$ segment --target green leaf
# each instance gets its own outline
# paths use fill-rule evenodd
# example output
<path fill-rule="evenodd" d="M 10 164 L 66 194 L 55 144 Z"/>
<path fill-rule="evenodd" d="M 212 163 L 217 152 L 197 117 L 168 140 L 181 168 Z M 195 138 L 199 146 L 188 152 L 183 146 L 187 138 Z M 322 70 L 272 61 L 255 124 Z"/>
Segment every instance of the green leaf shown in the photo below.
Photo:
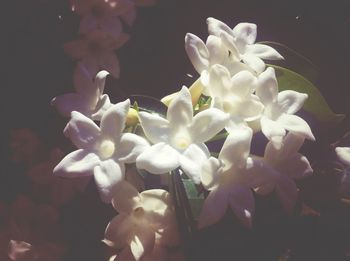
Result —
<path fill-rule="evenodd" d="M 328 125 L 341 123 L 340 122 L 345 118 L 345 114 L 337 114 L 332 111 L 327 103 L 325 99 L 317 88 L 308 80 L 302 76 L 288 69 L 274 65 L 268 65 L 275 69 L 280 91 L 287 90 L 292 90 L 308 94 L 309 96 L 304 105 L 304 110 L 310 113 L 314 118 L 320 122 Z"/>
<path fill-rule="evenodd" d="M 188 179 L 182 179 L 183 184 L 186 192 L 187 198 L 188 199 L 192 214 L 193 219 L 197 221 L 198 218 L 204 201 L 204 194 L 199 191 L 198 186 L 195 185 L 192 180 Z"/>

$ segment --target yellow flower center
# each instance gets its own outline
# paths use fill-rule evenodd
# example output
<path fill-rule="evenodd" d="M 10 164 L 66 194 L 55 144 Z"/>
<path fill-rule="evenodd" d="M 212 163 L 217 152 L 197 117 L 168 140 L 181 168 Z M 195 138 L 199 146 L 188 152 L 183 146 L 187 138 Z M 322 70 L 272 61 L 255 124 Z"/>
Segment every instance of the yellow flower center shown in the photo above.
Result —
<path fill-rule="evenodd" d="M 113 142 L 109 140 L 105 140 L 101 142 L 100 147 L 100 155 L 104 158 L 109 158 L 114 154 L 115 150 L 115 146 L 114 142 Z"/>

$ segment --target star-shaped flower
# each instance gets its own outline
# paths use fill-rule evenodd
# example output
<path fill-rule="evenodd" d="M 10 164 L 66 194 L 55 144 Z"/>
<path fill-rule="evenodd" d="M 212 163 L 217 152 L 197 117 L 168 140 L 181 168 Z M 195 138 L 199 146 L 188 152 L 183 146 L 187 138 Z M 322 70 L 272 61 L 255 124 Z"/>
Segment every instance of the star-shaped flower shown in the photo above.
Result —
<path fill-rule="evenodd" d="M 210 97 L 212 96 L 213 106 L 229 114 L 230 114 L 230 120 L 225 128 L 229 131 L 233 131 L 236 127 L 246 126 L 248 122 L 256 120 L 261 117 L 264 107 L 257 96 L 253 94 L 256 86 L 256 77 L 248 71 L 243 70 L 231 77 L 229 72 L 223 65 L 216 64 L 211 67 L 207 74 L 203 73 L 201 78 L 202 82 L 205 82 L 205 86 L 208 86 L 207 90 Z"/>
<path fill-rule="evenodd" d="M 236 59 L 241 60 L 259 74 L 265 70 L 265 64 L 262 59 L 275 60 L 284 59 L 276 50 L 269 46 L 262 44 L 255 44 L 257 33 L 257 25 L 250 23 L 239 23 L 232 29 L 224 23 L 214 18 L 210 17 L 207 20 L 209 34 L 217 36 L 221 38 L 223 43 L 225 44 L 232 54 Z"/>
<path fill-rule="evenodd" d="M 166 119 L 156 114 L 144 112 L 139 112 L 140 122 L 146 136 L 154 145 L 144 151 L 137 159 L 136 164 L 139 169 L 144 169 L 154 174 L 163 174 L 180 167 L 195 183 L 199 183 L 200 169 L 201 164 L 208 159 L 209 155 L 208 149 L 204 143 L 210 139 L 225 127 L 229 115 L 215 108 L 211 108 L 203 111 L 193 116 L 193 109 L 189 90 L 185 86 L 182 89 L 169 105 Z"/>
<path fill-rule="evenodd" d="M 134 163 L 137 157 L 149 144 L 144 138 L 131 133 L 123 133 L 125 123 L 125 119 L 130 106 L 130 101 L 127 100 L 114 105 L 105 112 L 102 117 L 100 127 L 99 127 L 90 119 L 78 112 L 72 112 L 72 117 L 70 121 L 64 129 L 64 134 L 71 139 L 75 146 L 79 149 L 68 154 L 54 169 L 54 174 L 64 177 L 74 177 L 89 176 L 93 175 L 102 200 L 108 203 L 111 199 L 117 183 L 121 181 L 124 177 L 124 163 Z"/>
<path fill-rule="evenodd" d="M 167 191 L 159 189 L 146 190 L 140 193 L 132 186 L 128 183 L 124 181 L 119 184 L 118 189 L 113 198 L 112 204 L 119 214 L 109 223 L 106 229 L 104 242 L 108 245 L 121 251 L 118 256 L 122 260 L 139 260 L 144 257 L 153 252 L 155 247 L 167 247 L 176 246 L 179 242 L 179 236 L 178 234 L 174 208 L 172 202 L 171 196 Z"/>
<path fill-rule="evenodd" d="M 106 78 L 109 73 L 106 71 L 100 71 L 96 76 L 95 81 L 93 81 L 91 76 L 84 66 L 81 62 L 77 67 L 74 74 L 74 82 L 76 93 L 70 93 L 61 95 L 54 98 L 51 103 L 61 114 L 67 117 L 70 117 L 72 111 L 77 111 L 94 120 L 100 120 L 103 114 L 106 110 L 112 106 L 112 105 L 107 94 L 103 94 L 105 85 Z"/>
<path fill-rule="evenodd" d="M 300 110 L 308 96 L 307 94 L 296 92 L 297 91 L 288 90 L 278 93 L 278 85 L 274 69 L 270 67 L 258 76 L 258 82 L 256 90 L 256 94 L 264 105 L 265 106 L 263 114 L 260 121 L 262 131 L 267 138 L 275 142 L 275 145 L 279 143 L 285 135 L 287 130 L 294 133 L 311 140 L 315 140 L 311 130 L 307 122 L 300 117 L 293 114 Z"/>
<path fill-rule="evenodd" d="M 197 226 L 201 228 L 217 223 L 225 214 L 229 205 L 237 217 L 246 227 L 251 227 L 252 223 L 252 217 L 255 209 L 252 189 L 265 183 L 266 180 L 271 178 L 272 169 L 260 159 L 249 156 L 252 136 L 252 130 L 246 127 L 233 131 L 226 139 L 217 159 L 212 157 L 203 165 L 201 175 L 201 181 L 203 185 L 210 193 L 204 202 Z"/>
<path fill-rule="evenodd" d="M 265 195 L 271 192 L 275 189 L 278 197 L 287 212 L 292 212 L 296 203 L 298 192 L 294 179 L 300 179 L 311 175 L 313 171 L 307 158 L 299 153 L 298 152 L 305 140 L 302 136 L 291 133 L 288 133 L 284 138 L 280 147 L 276 148 L 271 141 L 266 145 L 264 156 L 264 160 L 279 174 L 278 178 L 268 180 L 268 182 L 262 186 L 256 189 L 257 193 Z"/>

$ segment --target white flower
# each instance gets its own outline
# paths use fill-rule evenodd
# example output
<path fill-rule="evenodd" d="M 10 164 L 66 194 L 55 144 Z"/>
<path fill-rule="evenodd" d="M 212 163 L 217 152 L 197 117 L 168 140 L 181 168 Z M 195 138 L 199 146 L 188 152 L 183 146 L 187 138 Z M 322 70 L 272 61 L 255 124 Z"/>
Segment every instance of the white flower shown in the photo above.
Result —
<path fill-rule="evenodd" d="M 241 60 L 259 74 L 265 70 L 265 64 L 262 59 L 275 60 L 284 59 L 276 50 L 269 46 L 262 44 L 255 44 L 257 33 L 257 25 L 250 23 L 239 23 L 232 29 L 224 23 L 216 19 L 212 18 L 207 18 L 207 21 L 209 34 L 217 36 L 221 38 L 223 43 L 225 44 L 232 54 L 237 60 L 241 61 Z"/>
<path fill-rule="evenodd" d="M 215 108 L 208 109 L 193 116 L 193 109 L 191 100 L 191 96 L 187 88 L 183 87 L 182 89 L 169 105 L 166 120 L 158 115 L 140 111 L 139 115 L 141 124 L 146 136 L 154 145 L 144 151 L 137 159 L 136 164 L 139 169 L 144 169 L 154 174 L 163 174 L 180 167 L 195 183 L 199 183 L 200 166 L 209 156 L 209 152 L 204 142 L 206 142 L 224 128 L 229 116 L 225 113 Z"/>
<path fill-rule="evenodd" d="M 120 73 L 120 67 L 119 62 L 114 50 L 119 48 L 129 39 L 128 35 L 123 33 L 117 38 L 110 34 L 106 32 L 99 30 L 93 30 L 85 35 L 78 39 L 65 44 L 64 49 L 67 54 L 76 59 L 81 61 L 88 70 L 90 75 L 96 75 L 98 71 L 105 70 L 111 73 L 114 77 L 118 78 Z"/>
<path fill-rule="evenodd" d="M 119 214 L 111 220 L 106 229 L 104 242 L 111 247 L 121 250 L 118 260 L 138 260 L 152 253 L 155 247 L 168 247 L 177 245 L 179 242 L 179 237 L 176 224 L 175 213 L 170 194 L 166 190 L 156 189 L 148 190 L 140 193 L 132 186 L 128 183 L 124 181 L 118 185 L 118 190 L 113 198 L 112 204 Z"/>
<path fill-rule="evenodd" d="M 229 71 L 222 65 L 217 64 L 212 66 L 208 73 L 202 74 L 202 80 L 207 87 L 208 95 L 212 97 L 213 105 L 217 108 L 229 114 L 230 114 L 230 120 L 225 128 L 229 131 L 233 131 L 236 127 L 247 126 L 246 122 L 257 120 L 262 114 L 264 107 L 256 95 L 252 94 L 255 89 L 256 83 L 256 77 L 248 71 L 241 71 L 231 77 Z"/>
<path fill-rule="evenodd" d="M 91 76 L 84 66 L 84 65 L 79 63 L 75 71 L 74 76 L 74 82 L 76 93 L 70 93 L 61 95 L 54 98 L 51 103 L 61 114 L 67 117 L 70 117 L 72 111 L 77 111 L 94 120 L 100 120 L 103 114 L 106 110 L 112 106 L 109 98 L 107 94 L 103 94 L 105 85 L 106 78 L 109 73 L 106 71 L 100 71 L 96 76 L 95 81 L 93 81 Z"/>
<path fill-rule="evenodd" d="M 270 142 L 266 145 L 264 156 L 264 160 L 278 173 L 278 177 L 270 180 L 262 186 L 256 189 L 257 193 L 265 195 L 271 192 L 275 189 L 278 197 L 286 211 L 291 212 L 293 211 L 297 198 L 298 190 L 293 179 L 300 179 L 311 175 L 313 171 L 307 158 L 299 153 L 297 152 L 303 144 L 305 139 L 301 136 L 292 133 L 288 133 L 283 140 L 281 146 L 277 148 Z"/>
<path fill-rule="evenodd" d="M 74 144 L 79 149 L 68 154 L 54 169 L 54 173 L 63 177 L 74 177 L 89 176 L 93 175 L 101 197 L 104 202 L 110 202 L 116 184 L 124 178 L 124 163 L 130 163 L 135 162 L 136 158 L 148 145 L 147 141 L 141 137 L 131 133 L 123 133 L 125 123 L 125 119 L 130 106 L 130 101 L 128 100 L 114 105 L 103 114 L 101 121 L 100 128 L 90 119 L 78 112 L 72 112 L 72 118 L 64 130 L 64 134 L 70 138 Z"/>
<path fill-rule="evenodd" d="M 296 92 L 297 91 L 288 90 L 278 93 L 278 84 L 276 78 L 274 69 L 270 67 L 259 75 L 256 93 L 265 107 L 263 114 L 260 121 L 262 131 L 267 138 L 275 142 L 275 145 L 279 143 L 285 135 L 287 130 L 306 138 L 314 141 L 315 139 L 309 126 L 305 120 L 293 114 L 300 110 L 308 96 L 307 94 Z"/>
<path fill-rule="evenodd" d="M 229 205 L 237 217 L 246 227 L 251 227 L 252 223 L 252 217 L 254 212 L 255 206 L 253 193 L 251 189 L 262 185 L 270 176 L 273 170 L 260 159 L 249 157 L 250 147 L 252 136 L 252 130 L 248 128 L 242 128 L 234 131 L 228 136 L 220 152 L 218 159 L 212 157 L 202 166 L 201 179 L 203 185 L 210 193 L 204 202 L 198 223 L 199 229 L 211 225 L 219 221 L 226 212 Z"/>

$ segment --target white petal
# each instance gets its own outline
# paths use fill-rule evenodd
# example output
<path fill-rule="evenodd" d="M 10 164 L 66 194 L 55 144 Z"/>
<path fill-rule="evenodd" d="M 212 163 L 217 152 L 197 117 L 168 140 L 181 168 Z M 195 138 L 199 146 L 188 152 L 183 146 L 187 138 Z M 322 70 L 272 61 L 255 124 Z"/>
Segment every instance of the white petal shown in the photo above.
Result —
<path fill-rule="evenodd" d="M 315 142 L 315 138 L 307 122 L 298 116 L 294 115 L 284 114 L 278 118 L 277 122 L 286 129 L 294 133 L 302 136 Z"/>
<path fill-rule="evenodd" d="M 274 169 L 261 157 L 254 156 L 252 157 L 248 157 L 246 165 L 246 168 L 241 170 L 242 174 L 240 182 L 243 185 L 248 188 L 252 188 L 254 189 L 258 187 L 271 184 L 275 184 L 277 179 L 281 174 Z"/>
<path fill-rule="evenodd" d="M 189 127 L 189 131 L 190 131 L 193 143 L 201 143 L 207 141 L 213 137 L 224 128 L 229 118 L 229 115 L 215 108 L 211 108 L 206 110 L 202 111 L 195 115 L 192 122 Z"/>
<path fill-rule="evenodd" d="M 254 89 L 255 89 L 256 79 L 253 74 L 248 71 L 241 71 L 234 75 L 231 79 L 231 86 L 230 91 L 236 95 L 242 98 L 246 98 L 246 97 L 251 95 Z"/>
<path fill-rule="evenodd" d="M 104 91 L 105 85 L 106 80 L 109 73 L 108 71 L 102 70 L 103 71 L 99 71 L 96 76 L 95 79 L 94 84 L 95 82 L 96 87 L 99 91 L 99 95 L 102 95 Z"/>
<path fill-rule="evenodd" d="M 156 143 L 164 141 L 168 141 L 170 134 L 169 124 L 168 120 L 165 119 L 157 114 L 145 112 L 139 112 L 139 116 L 140 122 L 146 136 L 152 143 Z"/>
<path fill-rule="evenodd" d="M 288 114 L 293 114 L 300 110 L 302 107 L 305 101 L 308 97 L 308 95 L 304 93 L 300 93 L 295 91 L 290 90 L 286 90 L 279 93 L 278 94 L 278 104 L 283 112 L 284 112 Z"/>
<path fill-rule="evenodd" d="M 205 152 L 198 146 L 195 144 L 191 144 L 183 153 L 179 158 L 180 165 L 182 169 L 185 173 L 187 175 L 195 182 L 193 183 L 199 184 L 200 182 L 200 177 L 202 166 L 202 164 L 208 160 L 208 151 L 207 147 Z"/>
<path fill-rule="evenodd" d="M 163 174 L 175 169 L 179 166 L 179 156 L 178 152 L 167 144 L 163 143 L 158 143 L 145 150 L 141 155 L 139 155 L 136 161 L 137 168 L 146 170 L 151 173 L 156 174 Z"/>
<path fill-rule="evenodd" d="M 119 78 L 120 74 L 120 66 L 119 61 L 116 55 L 113 51 L 109 51 L 111 52 L 104 52 L 99 55 L 98 60 L 100 68 L 107 71 L 116 78 Z"/>
<path fill-rule="evenodd" d="M 136 159 L 145 149 L 149 147 L 149 143 L 144 138 L 132 133 L 126 133 L 122 134 L 120 142 L 118 147 L 117 150 L 119 161 L 127 163 L 133 163 L 137 160 Z"/>
<path fill-rule="evenodd" d="M 283 169 L 285 172 L 285 174 L 294 179 L 299 179 L 310 176 L 313 172 L 313 170 L 307 158 L 299 153 L 295 153 L 294 155 L 290 157 L 285 161 L 284 160 Z"/>
<path fill-rule="evenodd" d="M 262 59 L 275 60 L 279 60 L 284 59 L 275 49 L 269 46 L 262 44 L 251 44 L 253 45 L 248 45 L 246 48 L 246 53 L 248 53 L 256 56 Z"/>
<path fill-rule="evenodd" d="M 228 51 L 223 44 L 220 38 L 216 36 L 212 35 L 209 35 L 206 42 L 206 45 L 209 52 L 209 60 L 210 64 L 218 64 L 222 63 L 225 59 L 226 58 L 228 58 Z"/>
<path fill-rule="evenodd" d="M 187 87 L 184 86 L 174 99 L 171 101 L 168 107 L 167 114 L 167 118 L 170 124 L 175 128 L 183 126 L 187 126 L 192 120 L 193 115 L 193 111 L 191 95 Z"/>
<path fill-rule="evenodd" d="M 122 180 L 117 184 L 116 189 L 113 195 L 112 204 L 115 209 L 116 209 L 118 213 L 131 213 L 136 207 L 140 206 L 141 198 L 139 194 L 139 193 L 134 186 L 133 186 L 128 182 L 124 180 Z"/>
<path fill-rule="evenodd" d="M 261 129 L 263 133 L 266 137 L 268 139 L 275 142 L 275 141 L 280 142 L 281 142 L 283 137 L 285 136 L 286 132 L 283 126 L 277 122 L 270 119 L 265 116 L 262 116 L 261 119 L 260 124 L 261 122 Z"/>
<path fill-rule="evenodd" d="M 219 184 L 220 178 L 222 171 L 223 165 L 221 161 L 213 157 L 210 157 L 209 160 L 205 161 L 202 166 L 201 175 L 201 181 L 203 186 L 208 190 L 212 190 L 218 186 Z"/>
<path fill-rule="evenodd" d="M 245 121 L 253 121 L 259 118 L 262 114 L 264 107 L 264 106 L 259 100 L 257 96 L 251 94 L 250 98 L 245 99 L 245 100 L 234 103 L 233 101 L 231 111 L 232 109 L 231 117 L 238 117 L 244 120 Z"/>
<path fill-rule="evenodd" d="M 208 26 L 208 30 L 209 34 L 217 36 L 221 36 L 220 35 L 223 31 L 233 36 L 232 33 L 232 29 L 224 23 L 214 18 L 210 17 L 206 20 Z"/>
<path fill-rule="evenodd" d="M 78 177 L 89 176 L 93 174 L 93 170 L 95 166 L 99 164 L 100 160 L 96 154 L 87 152 L 83 150 L 79 150 L 72 152 L 63 158 L 59 164 L 54 168 L 53 173 L 56 175 L 64 177 Z"/>
<path fill-rule="evenodd" d="M 198 223 L 198 228 L 200 229 L 216 223 L 220 221 L 226 213 L 228 205 L 228 197 L 227 192 L 224 188 L 217 187 L 209 193 L 208 197 L 205 200 L 203 204 L 201 212 L 199 216 Z"/>
<path fill-rule="evenodd" d="M 259 57 L 249 54 L 244 54 L 246 55 L 242 56 L 242 60 L 245 61 L 243 62 L 253 69 L 256 73 L 261 74 L 265 69 L 265 64 Z"/>
<path fill-rule="evenodd" d="M 277 101 L 278 89 L 278 85 L 277 80 L 275 75 L 275 71 L 272 67 L 268 67 L 264 72 L 259 75 L 258 80 L 256 91 L 256 94 L 260 99 L 265 106 L 269 105 Z"/>
<path fill-rule="evenodd" d="M 85 100 L 81 95 L 74 93 L 67 93 L 69 94 L 64 94 L 56 97 L 52 99 L 51 104 L 52 105 L 57 109 L 59 113 L 66 117 L 70 117 L 72 111 L 76 111 L 80 112 L 84 114 L 89 114 L 88 111 L 88 107 L 89 107 Z"/>
<path fill-rule="evenodd" d="M 280 175 L 280 177 L 276 185 L 276 192 L 278 197 L 281 202 L 283 207 L 288 213 L 292 213 L 294 209 L 298 195 L 298 190 L 296 186 L 294 181 L 289 177 L 285 175 Z"/>
<path fill-rule="evenodd" d="M 237 186 L 235 186 L 230 192 L 229 198 L 229 202 L 230 206 L 239 220 L 247 227 L 250 228 L 252 227 L 252 215 L 253 217 L 255 207 L 254 198 L 252 191 L 248 188 L 241 187 Z"/>
<path fill-rule="evenodd" d="M 348 166 L 350 166 L 350 148 L 348 147 L 337 147 L 336 146 L 335 151 L 340 161 L 344 164 Z"/>
<path fill-rule="evenodd" d="M 109 160 L 103 161 L 97 166 L 95 166 L 94 171 L 94 179 L 102 201 L 106 203 L 110 203 L 118 183 L 124 178 L 125 172 L 124 164 L 116 162 L 110 158 Z"/>
<path fill-rule="evenodd" d="M 233 165 L 237 167 L 244 167 L 246 163 L 247 158 L 250 152 L 250 148 L 252 136 L 252 130 L 246 127 L 244 128 L 238 129 L 231 133 L 229 135 L 226 139 L 222 148 L 219 155 L 219 159 L 223 161 L 226 167 Z"/>
<path fill-rule="evenodd" d="M 71 119 L 66 126 L 63 132 L 66 137 L 69 137 L 76 147 L 83 148 L 92 149 L 95 144 L 96 140 L 100 136 L 100 131 L 97 125 L 90 119 L 78 112 L 74 111 L 71 114 Z"/>
<path fill-rule="evenodd" d="M 219 64 L 216 64 L 211 67 L 209 71 L 204 71 L 201 75 L 201 80 L 202 84 L 206 87 L 207 91 L 207 92 L 203 94 L 206 94 L 213 97 L 213 98 L 218 97 L 224 97 L 227 93 L 228 89 L 230 85 L 230 72 L 223 66 Z"/>
<path fill-rule="evenodd" d="M 119 213 L 118 216 L 114 217 L 107 226 L 107 227 L 105 231 L 105 243 L 110 246 L 115 248 L 120 249 L 126 246 L 134 228 L 134 223 L 133 225 L 132 220 L 128 214 L 123 213 Z"/>
<path fill-rule="evenodd" d="M 129 110 L 130 106 L 130 100 L 128 99 L 123 102 L 120 102 L 115 105 L 111 106 L 103 115 L 101 119 L 100 130 L 101 128 L 101 135 L 112 140 L 118 139 L 122 133 L 124 129 L 125 125 L 126 116 Z"/>
<path fill-rule="evenodd" d="M 136 261 L 140 260 L 143 256 L 152 251 L 155 243 L 155 232 L 150 229 L 151 228 L 145 227 L 142 229 L 138 229 L 138 230 L 135 235 L 130 244 L 130 249 Z"/>
<path fill-rule="evenodd" d="M 94 75 L 91 75 L 89 71 L 83 63 L 79 62 L 78 62 L 75 68 L 73 76 L 74 87 L 77 93 L 78 93 L 83 96 L 98 96 L 96 92 L 97 91 L 95 86 L 93 82 Z"/>
<path fill-rule="evenodd" d="M 241 60 L 241 56 L 239 52 L 239 49 L 234 40 L 234 38 L 231 34 L 224 31 L 222 31 L 220 35 L 220 37 L 224 46 L 231 52 L 231 58 L 235 61 L 239 61 Z"/>
<path fill-rule="evenodd" d="M 104 113 L 113 105 L 110 101 L 109 96 L 106 94 L 105 94 L 101 96 L 100 99 L 97 104 L 95 110 L 93 114 L 92 112 L 91 118 L 94 120 L 100 121 Z"/>
<path fill-rule="evenodd" d="M 209 67 L 209 53 L 207 48 L 203 41 L 195 35 L 191 34 L 192 33 L 187 33 L 185 37 L 185 49 L 189 58 L 194 66 L 198 73 L 200 73 L 204 70 Z"/>
<path fill-rule="evenodd" d="M 238 23 L 232 30 L 232 35 L 235 37 L 236 41 L 241 41 L 245 43 L 246 44 L 251 44 L 255 43 L 257 34 L 257 28 L 256 24 L 248 23 Z"/>

